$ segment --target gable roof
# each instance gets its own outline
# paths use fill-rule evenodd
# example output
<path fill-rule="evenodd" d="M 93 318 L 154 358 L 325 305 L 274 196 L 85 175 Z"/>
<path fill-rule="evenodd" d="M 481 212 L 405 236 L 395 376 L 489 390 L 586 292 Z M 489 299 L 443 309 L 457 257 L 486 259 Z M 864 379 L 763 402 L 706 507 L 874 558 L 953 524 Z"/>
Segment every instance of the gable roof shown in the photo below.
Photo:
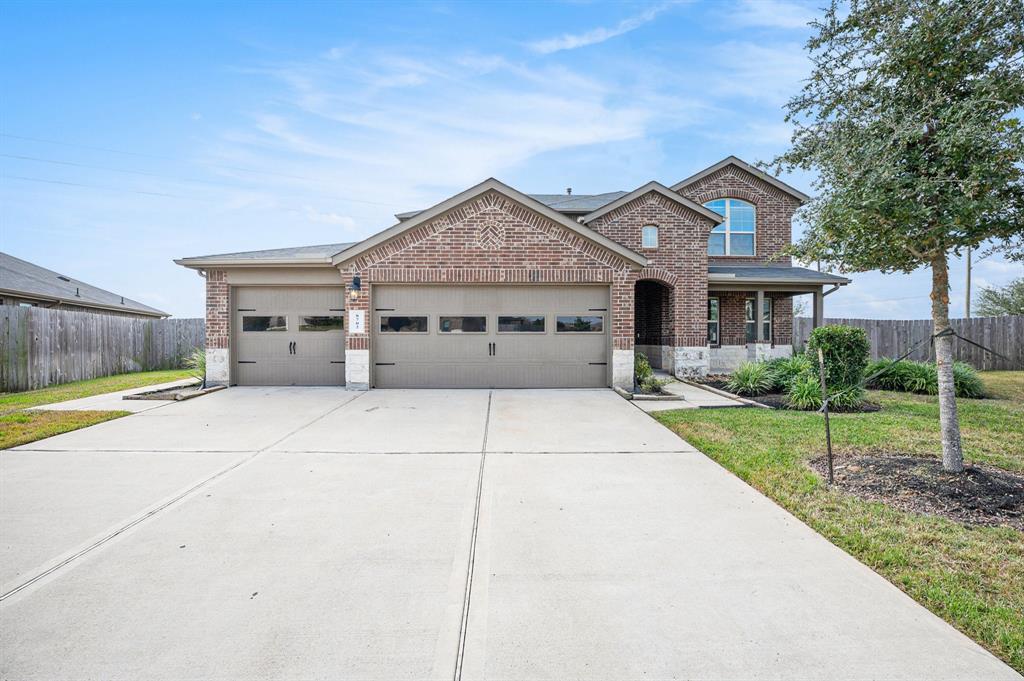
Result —
<path fill-rule="evenodd" d="M 495 191 L 521 204 L 569 230 L 641 267 L 646 266 L 648 260 L 643 256 L 551 208 L 538 200 L 520 192 L 493 178 L 488 179 L 430 208 L 418 213 L 413 217 L 400 222 L 335 255 L 331 261 L 336 265 L 349 261 L 379 245 L 437 217 L 451 209 L 489 191 Z"/>
<path fill-rule="evenodd" d="M 354 245 L 355 242 L 340 243 L 272 249 L 189 257 L 173 260 L 176 264 L 195 269 L 214 266 L 279 265 L 289 265 L 294 266 L 331 264 L 331 259 L 333 255 Z"/>
<path fill-rule="evenodd" d="M 628 193 L 624 191 L 615 191 L 598 194 L 528 194 L 528 196 L 561 213 L 576 215 L 583 215 L 599 208 Z M 395 214 L 396 218 L 401 221 L 409 219 L 419 214 L 422 210 L 416 210 Z"/>
<path fill-rule="evenodd" d="M 53 302 L 85 307 L 124 312 L 156 317 L 170 317 L 168 313 L 114 293 L 4 253 L 0 251 L 0 290 L 13 295 L 22 295 L 26 298 L 41 299 Z"/>
<path fill-rule="evenodd" d="M 678 192 L 682 189 L 727 166 L 732 165 L 750 174 L 795 198 L 802 203 L 810 200 L 810 196 L 736 157 L 731 155 L 721 161 L 673 185 L 671 189 Z"/>
<path fill-rule="evenodd" d="M 637 198 L 651 192 L 659 193 L 666 198 L 687 208 L 710 220 L 716 225 L 721 223 L 724 219 L 721 215 L 673 191 L 656 181 L 652 181 L 626 194 L 583 217 L 583 224 L 588 223 L 611 212 Z"/>

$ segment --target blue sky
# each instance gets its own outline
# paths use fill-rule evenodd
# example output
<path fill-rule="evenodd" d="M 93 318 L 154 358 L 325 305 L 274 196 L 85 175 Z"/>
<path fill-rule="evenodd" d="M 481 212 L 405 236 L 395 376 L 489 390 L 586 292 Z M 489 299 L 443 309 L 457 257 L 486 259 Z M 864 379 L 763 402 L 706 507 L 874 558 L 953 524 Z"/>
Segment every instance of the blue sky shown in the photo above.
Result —
<path fill-rule="evenodd" d="M 175 257 L 360 239 L 392 224 L 392 213 L 429 206 L 491 175 L 527 192 L 599 192 L 631 189 L 653 178 L 669 185 L 733 153 L 751 162 L 770 159 L 789 141 L 781 107 L 808 71 L 802 47 L 815 4 L 770 0 L 730 2 L 638 3 L 194 3 L 7 3 L 0 26 L 0 249 L 182 316 L 203 315 L 202 279 L 170 262 Z M 855 274 L 854 285 L 828 298 L 829 316 L 927 318 L 929 274 Z M 975 265 L 975 285 L 1000 284 L 1022 275 L 1022 267 L 993 256 Z M 952 300 L 957 317 L 963 310 L 963 262 L 954 262 Z M 811 176 L 784 178 L 810 192 Z"/>

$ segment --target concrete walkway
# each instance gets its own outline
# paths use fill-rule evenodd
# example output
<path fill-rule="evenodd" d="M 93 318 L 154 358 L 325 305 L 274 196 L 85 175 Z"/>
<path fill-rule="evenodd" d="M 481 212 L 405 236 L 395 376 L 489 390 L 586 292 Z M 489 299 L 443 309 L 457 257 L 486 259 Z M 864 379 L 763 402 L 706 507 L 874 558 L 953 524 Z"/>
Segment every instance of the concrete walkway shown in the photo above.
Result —
<path fill-rule="evenodd" d="M 611 391 L 379 391 L 356 393 L 330 388 L 232 388 L 0 453 L 0 579 L 0 679 L 249 679 L 292 678 L 413 679 L 667 679 L 672 678 L 1019 679 L 1008 667 Z"/>
<path fill-rule="evenodd" d="M 147 411 L 159 407 L 167 405 L 170 401 L 144 400 L 125 400 L 123 396 L 168 388 L 184 386 L 196 383 L 195 379 L 191 378 L 130 389 L 33 407 L 36 410 L 56 410 L 60 411 L 77 410 L 115 410 L 137 412 Z"/>

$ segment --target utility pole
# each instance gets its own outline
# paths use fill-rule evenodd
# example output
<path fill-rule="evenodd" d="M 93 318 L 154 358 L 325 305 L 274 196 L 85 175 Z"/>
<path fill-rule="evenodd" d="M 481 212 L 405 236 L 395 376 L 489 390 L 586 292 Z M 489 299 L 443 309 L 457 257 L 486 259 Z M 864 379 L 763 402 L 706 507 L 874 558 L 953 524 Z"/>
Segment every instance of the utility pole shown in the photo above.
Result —
<path fill-rule="evenodd" d="M 971 278 L 972 256 L 972 249 L 968 246 L 966 254 L 966 285 L 965 308 L 965 318 L 970 318 L 971 292 Z"/>

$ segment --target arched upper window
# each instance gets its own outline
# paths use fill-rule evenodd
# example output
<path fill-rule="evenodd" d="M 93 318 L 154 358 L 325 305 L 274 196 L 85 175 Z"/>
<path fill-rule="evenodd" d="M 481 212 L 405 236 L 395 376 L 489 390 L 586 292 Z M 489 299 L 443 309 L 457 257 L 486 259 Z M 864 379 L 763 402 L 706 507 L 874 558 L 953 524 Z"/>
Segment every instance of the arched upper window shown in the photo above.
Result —
<path fill-rule="evenodd" d="M 711 231 L 708 247 L 708 255 L 754 256 L 755 232 L 755 207 L 749 203 L 735 198 L 724 198 L 705 203 L 704 206 L 724 216 L 725 220 Z"/>
<path fill-rule="evenodd" d="M 654 249 L 658 247 L 658 227 L 655 225 L 647 225 L 642 227 L 642 248 L 649 249 Z"/>

